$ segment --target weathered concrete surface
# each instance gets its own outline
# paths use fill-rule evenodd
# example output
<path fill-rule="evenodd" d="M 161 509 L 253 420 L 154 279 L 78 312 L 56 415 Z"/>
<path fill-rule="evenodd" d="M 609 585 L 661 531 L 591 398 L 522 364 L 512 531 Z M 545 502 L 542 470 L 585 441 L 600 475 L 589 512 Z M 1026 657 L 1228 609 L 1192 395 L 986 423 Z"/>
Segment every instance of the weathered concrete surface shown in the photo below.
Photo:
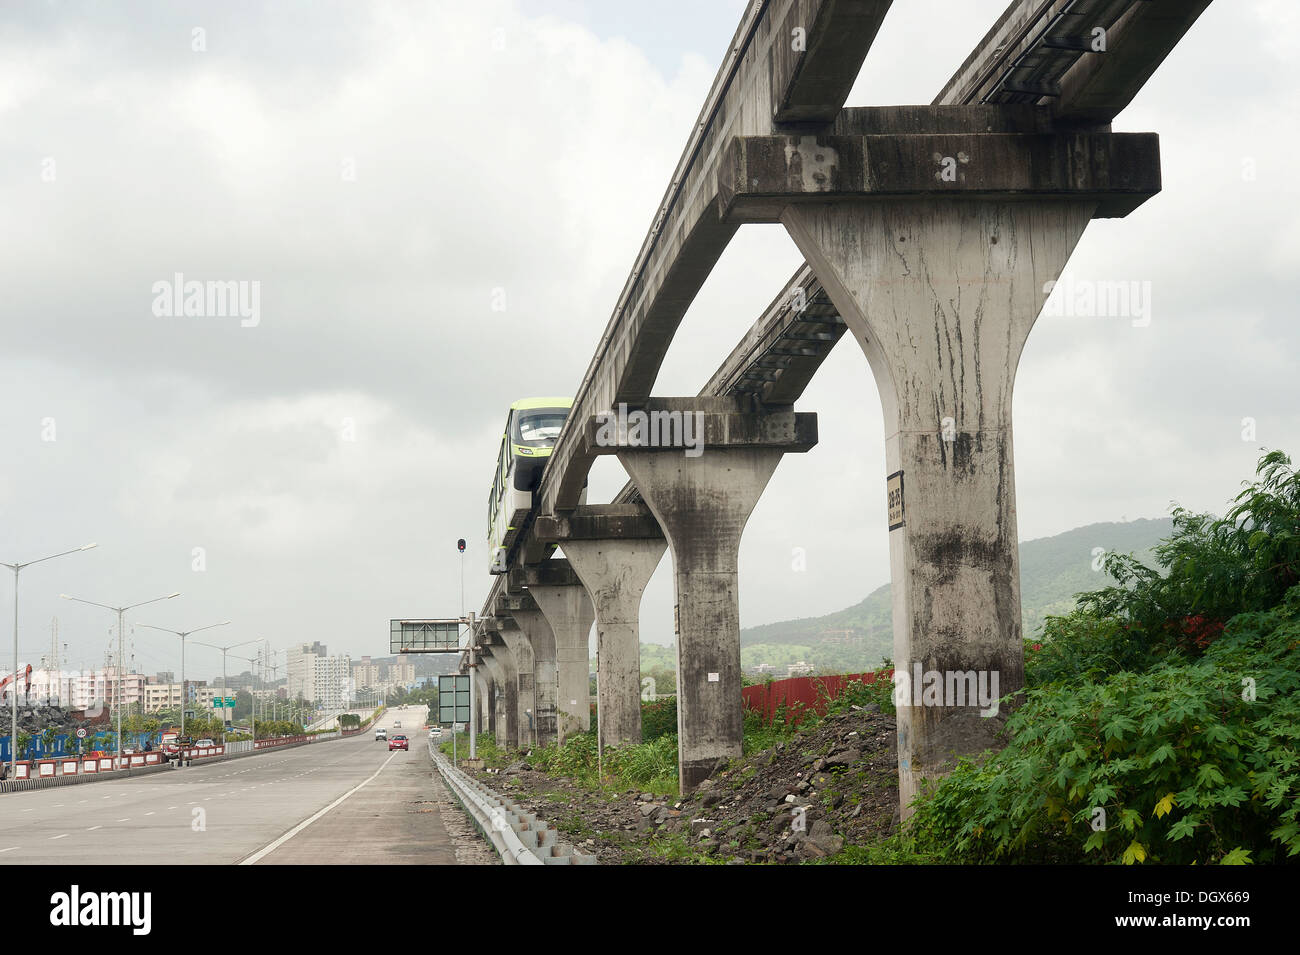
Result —
<path fill-rule="evenodd" d="M 524 568 L 529 592 L 545 616 L 555 640 L 558 677 L 557 720 L 557 739 L 561 742 L 574 732 L 587 732 L 590 728 L 589 653 L 591 628 L 594 620 L 594 608 L 585 588 L 566 560 L 553 558 L 541 564 Z"/>
<path fill-rule="evenodd" d="M 544 746 L 555 740 L 557 729 L 558 676 L 555 638 L 548 622 L 533 598 L 526 592 L 522 595 L 508 595 L 501 600 L 503 612 L 510 614 L 530 648 L 534 661 L 534 733 L 537 744 Z"/>
<path fill-rule="evenodd" d="M 1046 297 L 1045 284 L 1055 281 L 1095 210 L 1089 201 L 984 202 L 936 200 L 789 207 L 783 222 L 823 283 L 870 362 L 883 403 L 888 474 L 901 473 L 901 523 L 890 532 L 896 667 L 906 673 L 916 661 L 926 670 L 997 673 L 1001 696 L 1024 686 L 1012 439 L 1012 387 L 1022 347 Z M 1005 715 L 985 719 L 977 705 L 899 706 L 900 795 L 905 811 L 922 778 L 943 774 L 957 756 L 998 745 L 994 735 Z"/>
<path fill-rule="evenodd" d="M 514 673 L 513 665 L 500 643 L 484 644 L 482 664 L 492 676 L 492 729 L 499 747 L 518 748 L 517 691 L 517 678 Z"/>
<path fill-rule="evenodd" d="M 644 589 L 668 545 L 651 512 L 642 505 L 587 505 L 555 518 L 539 517 L 534 532 L 541 539 L 560 543 L 565 555 L 593 601 L 596 618 L 597 643 L 599 735 L 602 747 L 641 742 L 639 639 L 639 609 Z"/>
<path fill-rule="evenodd" d="M 743 731 L 737 578 L 739 544 L 745 523 L 786 450 L 804 450 L 816 443 L 816 416 L 781 412 L 769 423 L 747 420 L 764 416 L 740 412 L 741 401 L 733 399 L 733 411 L 721 411 L 722 398 L 708 401 L 709 415 L 730 421 L 705 433 L 710 439 L 699 457 L 688 457 L 679 449 L 621 450 L 618 456 L 666 535 L 673 555 L 676 608 L 679 757 L 680 782 L 683 792 L 692 790 L 724 761 L 742 756 Z M 656 399 L 655 407 L 690 409 L 699 399 Z"/>
<path fill-rule="evenodd" d="M 515 711 L 517 715 L 518 743 L 519 748 L 528 748 L 537 744 L 535 682 L 536 662 L 530 639 L 513 621 L 511 621 L 497 633 L 513 663 L 517 687 Z"/>
<path fill-rule="evenodd" d="M 787 205 L 849 199 L 895 201 L 902 197 L 935 196 L 993 199 L 1066 197 L 1094 201 L 1094 217 L 1122 217 L 1160 190 L 1159 146 L 1156 134 L 1085 131 L 1057 132 L 1050 127 L 1051 113 L 1045 109 L 1020 106 L 983 106 L 979 107 L 884 107 L 846 110 L 830 132 L 738 137 L 731 143 L 730 161 L 719 169 L 719 206 L 722 216 L 745 222 L 777 222 Z"/>
<path fill-rule="evenodd" d="M 476 702 L 478 710 L 477 733 L 495 733 L 495 708 L 494 701 L 495 689 L 491 672 L 483 662 L 481 651 L 474 669 L 476 680 Z"/>
<path fill-rule="evenodd" d="M 1031 102 L 1048 106 L 1059 124 L 1107 124 L 1125 108 L 1208 5 L 1211 0 L 1132 0 L 1127 5 L 1095 6 L 1090 15 L 1065 17 L 1054 30 L 1041 29 L 1061 8 L 1054 0 L 1017 0 L 1011 3 L 935 99 L 935 104 Z M 1024 95 L 1007 86 L 1009 66 L 1025 59 L 1045 66 L 1046 79 L 1055 82 L 1057 96 Z M 1092 51 L 1097 26 L 1105 31 L 1105 53 Z M 1075 50 L 1063 49 L 1060 40 L 1072 38 L 1079 43 Z"/>

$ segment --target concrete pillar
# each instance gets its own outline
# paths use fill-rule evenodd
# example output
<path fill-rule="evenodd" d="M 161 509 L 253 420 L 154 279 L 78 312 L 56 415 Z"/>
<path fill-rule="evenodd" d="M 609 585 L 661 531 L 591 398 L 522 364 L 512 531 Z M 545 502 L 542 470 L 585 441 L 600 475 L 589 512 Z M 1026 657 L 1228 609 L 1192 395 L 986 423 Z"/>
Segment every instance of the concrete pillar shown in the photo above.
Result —
<path fill-rule="evenodd" d="M 491 675 L 491 730 L 497 739 L 497 746 L 504 748 L 515 748 L 511 740 L 510 677 L 507 673 L 503 658 L 497 655 L 502 648 L 499 643 L 485 644 L 482 665 Z"/>
<path fill-rule="evenodd" d="M 478 710 L 478 719 L 477 730 L 478 734 L 495 732 L 495 710 L 492 703 L 494 690 L 491 673 L 483 662 L 481 651 L 474 669 L 477 684 L 475 691 Z"/>
<path fill-rule="evenodd" d="M 1090 218 L 1125 216 L 1160 189 L 1158 138 L 1151 134 L 1112 133 L 1105 129 L 1056 129 L 1050 108 L 983 106 L 845 109 L 825 131 L 733 138 L 719 173 L 719 202 L 724 221 L 783 222 L 867 356 L 881 397 L 885 422 L 887 475 L 883 498 L 889 515 L 895 663 L 900 691 L 908 691 L 898 714 L 900 794 L 904 816 L 922 778 L 939 776 L 962 756 L 1000 745 L 995 734 L 1006 716 L 968 699 L 969 680 L 984 678 L 984 695 L 1006 696 L 1024 686 L 1011 423 L 1013 378 L 1028 332 Z"/>
<path fill-rule="evenodd" d="M 555 638 L 545 617 L 532 597 L 525 591 L 520 594 L 510 594 L 502 599 L 502 610 L 512 616 L 530 647 L 534 662 L 534 722 L 536 743 L 540 746 L 547 746 L 556 739 L 558 679 Z"/>
<path fill-rule="evenodd" d="M 553 558 L 540 564 L 524 567 L 528 590 L 546 618 L 555 639 L 558 677 L 557 718 L 557 739 L 561 744 L 568 735 L 590 730 L 589 645 L 591 627 L 594 620 L 594 608 L 585 588 L 566 560 Z"/>
<path fill-rule="evenodd" d="M 743 725 L 737 580 L 739 542 L 748 517 L 784 453 L 807 450 L 816 443 L 816 416 L 785 410 L 754 414 L 743 400 L 730 398 L 651 399 L 644 410 L 655 413 L 697 415 L 694 431 L 699 440 L 692 454 L 664 442 L 653 448 L 643 448 L 621 433 L 613 446 L 600 435 L 598 416 L 588 427 L 592 453 L 616 453 L 667 537 L 673 558 L 676 602 L 679 768 L 681 790 L 688 793 L 726 761 L 743 755 Z"/>
<path fill-rule="evenodd" d="M 974 673 L 1001 697 L 1024 687 L 1012 434 L 1012 391 L 1017 363 L 1029 331 L 1045 299 L 1043 288 L 1057 279 L 1094 210 L 1095 203 L 1066 201 L 990 202 L 929 200 L 902 203 L 790 208 L 785 223 L 868 357 L 884 404 L 888 495 L 892 495 L 890 548 L 896 668 L 911 684 L 917 672 Z M 898 715 L 900 798 L 906 807 L 923 779 L 947 772 L 958 756 L 996 747 L 1005 714 L 989 717 L 997 708 L 933 696 L 927 703 L 917 686 Z"/>
<path fill-rule="evenodd" d="M 514 669 L 517 686 L 515 705 L 518 749 L 527 749 L 537 744 L 536 724 L 535 675 L 535 660 L 531 642 L 515 621 L 503 617 L 502 629 L 498 631 Z"/>
<path fill-rule="evenodd" d="M 644 590 L 668 544 L 652 514 L 642 505 L 597 505 L 579 507 L 576 511 L 553 518 L 540 516 L 535 522 L 535 537 L 559 543 L 593 602 L 596 616 L 599 726 L 602 747 L 641 743 L 641 719 L 639 641 L 639 609 Z"/>

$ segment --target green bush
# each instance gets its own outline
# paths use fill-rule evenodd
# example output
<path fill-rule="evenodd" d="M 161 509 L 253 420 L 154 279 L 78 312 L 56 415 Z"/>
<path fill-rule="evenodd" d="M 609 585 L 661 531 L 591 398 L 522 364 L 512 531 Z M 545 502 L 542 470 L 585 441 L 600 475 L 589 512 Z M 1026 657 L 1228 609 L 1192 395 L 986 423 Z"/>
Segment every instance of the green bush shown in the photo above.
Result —
<path fill-rule="evenodd" d="M 669 697 L 652 702 L 643 702 L 641 706 L 642 714 L 642 738 L 646 743 L 668 735 L 676 736 L 678 727 L 676 697 Z"/>
<path fill-rule="evenodd" d="M 1051 685 L 1028 692 L 1028 701 L 1008 719 L 1012 744 L 980 765 L 967 760 L 920 803 L 912 823 L 918 850 L 939 853 L 950 861 L 1231 863 L 1284 861 L 1300 853 L 1300 615 L 1300 589 L 1292 589 L 1283 608 L 1235 617 L 1202 659 L 1157 665 L 1144 673 L 1120 673 L 1102 681 Z M 1098 806 L 1105 812 L 1105 828 L 1094 829 Z"/>
<path fill-rule="evenodd" d="M 986 758 L 967 760 L 919 799 L 905 840 L 915 852 L 954 862 L 1244 863 L 1289 861 L 1300 855 L 1300 531 L 1300 481 L 1286 457 L 1274 451 L 1260 461 L 1260 482 L 1246 486 L 1222 520 L 1175 510 L 1174 532 L 1156 551 L 1159 569 L 1148 568 L 1129 557 L 1108 557 L 1108 568 L 1122 585 L 1081 596 L 1077 612 L 1049 621 L 1044 640 L 1027 653 L 1028 691 L 1007 722 L 1008 747 Z"/>

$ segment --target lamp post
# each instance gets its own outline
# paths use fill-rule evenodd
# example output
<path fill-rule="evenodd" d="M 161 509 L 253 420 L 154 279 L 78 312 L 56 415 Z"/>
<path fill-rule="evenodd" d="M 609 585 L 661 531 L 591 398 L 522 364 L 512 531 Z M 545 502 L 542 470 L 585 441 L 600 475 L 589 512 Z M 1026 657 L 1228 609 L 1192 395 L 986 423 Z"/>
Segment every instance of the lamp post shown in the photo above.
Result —
<path fill-rule="evenodd" d="M 185 708 L 186 702 L 185 657 L 185 640 L 190 634 L 217 627 L 229 625 L 232 621 L 226 621 L 221 623 L 215 624 L 189 631 L 177 631 L 150 625 L 138 625 L 147 628 L 172 633 L 179 636 L 181 641 L 181 717 L 180 736 L 185 736 Z"/>
<path fill-rule="evenodd" d="M 10 745 L 10 777 L 16 779 L 17 723 L 17 693 L 19 660 L 18 637 L 18 583 L 20 570 L 30 565 L 70 554 L 95 548 L 97 544 L 91 543 L 75 549 L 22 563 L 8 563 L 0 562 L 0 566 L 7 567 L 14 572 L 14 615 L 13 638 L 13 700 Z"/>
<path fill-rule="evenodd" d="M 172 599 L 181 595 L 179 591 L 171 594 L 123 607 L 114 607 L 64 594 L 60 594 L 61 598 L 89 604 L 116 612 L 118 616 L 119 649 L 117 671 L 117 736 L 116 743 L 117 767 L 121 768 L 122 739 L 123 668 L 124 660 L 124 615 L 126 611 L 152 603 Z M 182 701 L 182 719 L 184 712 L 184 701 Z"/>
<path fill-rule="evenodd" d="M 223 713 L 222 717 L 223 731 L 223 740 L 224 742 L 225 722 L 225 699 L 227 691 L 226 672 L 226 656 L 228 651 L 234 648 L 256 642 L 256 638 L 235 644 L 226 646 L 218 646 L 197 641 L 193 641 L 200 645 L 219 650 L 222 652 L 222 705 Z"/>

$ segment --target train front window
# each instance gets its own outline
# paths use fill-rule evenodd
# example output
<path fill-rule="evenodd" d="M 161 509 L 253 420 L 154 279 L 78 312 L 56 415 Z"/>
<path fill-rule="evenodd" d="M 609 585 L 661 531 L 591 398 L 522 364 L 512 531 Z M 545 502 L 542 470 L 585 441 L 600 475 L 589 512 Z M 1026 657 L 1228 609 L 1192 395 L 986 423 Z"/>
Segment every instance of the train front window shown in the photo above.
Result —
<path fill-rule="evenodd" d="M 533 447 L 550 447 L 554 445 L 567 417 L 568 409 L 537 409 L 517 412 L 514 422 L 512 439 L 517 444 Z"/>

